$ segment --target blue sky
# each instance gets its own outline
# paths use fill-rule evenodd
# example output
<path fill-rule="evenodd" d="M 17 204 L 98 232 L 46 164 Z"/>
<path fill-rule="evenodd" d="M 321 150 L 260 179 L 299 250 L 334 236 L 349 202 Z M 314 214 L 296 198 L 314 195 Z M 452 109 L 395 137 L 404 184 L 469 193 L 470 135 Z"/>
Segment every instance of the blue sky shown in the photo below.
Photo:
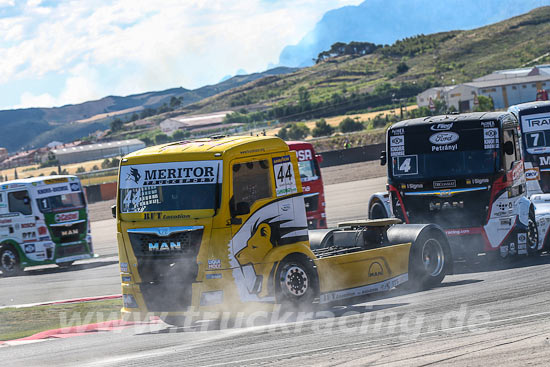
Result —
<path fill-rule="evenodd" d="M 101 98 L 108 95 L 125 95 L 182 86 L 191 89 L 217 82 L 227 74 L 235 74 L 240 68 L 250 72 L 262 71 L 277 62 L 281 51 L 287 45 L 297 43 L 321 18 L 326 11 L 348 5 L 358 5 L 362 0 L 149 0 L 25 0 L 0 0 L 0 109 L 61 106 Z"/>

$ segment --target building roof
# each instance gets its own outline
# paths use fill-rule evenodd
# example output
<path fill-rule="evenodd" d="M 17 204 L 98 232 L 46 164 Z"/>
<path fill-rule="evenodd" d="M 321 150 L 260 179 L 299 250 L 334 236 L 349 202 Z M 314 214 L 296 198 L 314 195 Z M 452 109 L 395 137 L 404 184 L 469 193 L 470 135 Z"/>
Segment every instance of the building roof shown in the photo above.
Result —
<path fill-rule="evenodd" d="M 485 88 L 503 86 L 507 85 L 524 84 L 546 81 L 550 81 L 550 74 L 545 74 L 543 75 L 525 76 L 510 78 L 489 80 L 483 81 L 464 83 L 464 85 L 473 87 L 478 88 Z"/>
<path fill-rule="evenodd" d="M 69 154 L 74 152 L 83 151 L 90 151 L 107 149 L 111 148 L 131 146 L 140 145 L 145 145 L 141 140 L 137 139 L 130 139 L 122 141 L 116 141 L 84 145 L 70 147 L 66 147 L 52 150 L 56 155 Z"/>

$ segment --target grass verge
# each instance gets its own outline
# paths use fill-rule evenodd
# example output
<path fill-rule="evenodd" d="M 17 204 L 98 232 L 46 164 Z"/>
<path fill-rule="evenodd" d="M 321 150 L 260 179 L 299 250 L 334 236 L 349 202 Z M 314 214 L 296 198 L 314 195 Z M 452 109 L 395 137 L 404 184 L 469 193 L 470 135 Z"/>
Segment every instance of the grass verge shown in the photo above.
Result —
<path fill-rule="evenodd" d="M 122 307 L 122 299 L 117 299 L 113 300 L 104 300 L 70 304 L 49 305 L 20 308 L 10 308 L 0 309 L 0 341 L 6 341 L 30 336 L 43 331 L 71 326 L 77 326 L 94 323 L 112 320 L 117 320 L 121 318 L 120 311 Z"/>

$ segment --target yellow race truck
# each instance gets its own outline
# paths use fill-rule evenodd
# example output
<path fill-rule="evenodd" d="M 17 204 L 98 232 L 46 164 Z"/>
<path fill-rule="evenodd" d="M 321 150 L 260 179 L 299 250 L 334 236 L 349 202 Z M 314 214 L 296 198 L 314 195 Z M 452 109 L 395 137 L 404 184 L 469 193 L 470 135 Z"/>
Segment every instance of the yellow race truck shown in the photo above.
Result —
<path fill-rule="evenodd" d="M 122 159 L 119 174 L 117 203 L 112 210 L 116 219 L 124 306 L 122 311 L 138 318 L 145 315 L 160 314 L 168 320 L 185 315 L 186 311 L 242 311 L 250 307 L 265 309 L 277 304 L 295 305 L 330 302 L 390 289 L 406 281 L 422 287 L 435 286 L 451 271 L 452 262 L 445 232 L 435 225 L 399 225 L 399 219 L 366 220 L 340 224 L 338 228 L 309 231 L 296 155 L 285 142 L 275 137 L 226 137 L 220 136 L 151 147 L 129 154 Z"/>

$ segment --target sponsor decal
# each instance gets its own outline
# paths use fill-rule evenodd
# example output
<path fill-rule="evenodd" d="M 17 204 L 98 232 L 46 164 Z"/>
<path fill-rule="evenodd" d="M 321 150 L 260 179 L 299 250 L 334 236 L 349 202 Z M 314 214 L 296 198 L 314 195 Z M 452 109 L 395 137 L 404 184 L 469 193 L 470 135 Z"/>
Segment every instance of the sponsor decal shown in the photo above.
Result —
<path fill-rule="evenodd" d="M 498 128 L 486 128 L 483 130 L 484 134 L 484 149 L 495 149 L 499 147 L 499 133 Z"/>
<path fill-rule="evenodd" d="M 46 241 L 50 240 L 50 237 L 48 236 L 41 236 L 43 237 L 39 237 L 39 241 Z"/>
<path fill-rule="evenodd" d="M 16 217 L 20 215 L 20 213 L 7 213 L 3 214 L 0 214 L 0 217 L 4 218 L 9 217 Z"/>
<path fill-rule="evenodd" d="M 539 157 L 539 165 L 542 166 L 550 166 L 550 156 L 542 156 L 544 157 Z"/>
<path fill-rule="evenodd" d="M 44 183 L 49 185 L 50 184 L 64 183 L 68 182 L 68 179 L 66 178 L 54 178 L 56 179 L 52 179 L 44 180 Z"/>
<path fill-rule="evenodd" d="M 444 180 L 442 181 L 434 181 L 433 184 L 433 188 L 436 189 L 448 188 L 452 188 L 456 187 L 456 180 Z"/>
<path fill-rule="evenodd" d="M 34 244 L 28 244 L 24 246 L 24 249 L 25 253 L 34 253 L 36 251 L 35 246 Z"/>
<path fill-rule="evenodd" d="M 50 188 L 44 188 L 46 189 L 41 189 L 37 190 L 37 192 L 40 196 L 41 195 L 47 194 L 52 192 L 52 189 Z"/>
<path fill-rule="evenodd" d="M 524 116 L 522 118 L 522 131 L 525 132 L 537 131 L 550 129 L 550 116 L 546 112 L 541 114 L 536 114 Z"/>
<path fill-rule="evenodd" d="M 120 271 L 123 272 L 128 272 L 128 263 L 126 262 L 121 262 L 120 265 Z"/>
<path fill-rule="evenodd" d="M 72 212 L 62 213 L 56 214 L 54 218 L 55 222 L 59 223 L 71 221 L 76 220 L 79 218 L 79 212 L 75 211 L 76 212 Z"/>
<path fill-rule="evenodd" d="M 222 274 L 218 273 L 213 273 L 215 274 L 206 274 L 206 279 L 222 279 Z"/>
<path fill-rule="evenodd" d="M 453 127 L 453 123 L 439 123 L 431 126 L 431 130 L 436 131 L 444 131 L 449 130 Z"/>
<path fill-rule="evenodd" d="M 1 219 L 0 222 L 0 224 L 7 224 L 12 223 L 12 220 L 10 219 Z"/>
<path fill-rule="evenodd" d="M 423 187 L 424 187 L 422 183 L 410 183 L 405 186 L 409 189 L 423 189 Z"/>
<path fill-rule="evenodd" d="M 439 146 L 433 145 L 432 148 L 432 152 L 447 151 L 456 151 L 458 148 L 458 144 L 453 144 L 455 145 L 445 145 Z"/>
<path fill-rule="evenodd" d="M 540 171 L 539 167 L 532 167 L 534 168 L 529 168 L 525 170 L 525 174 L 526 180 L 530 181 L 533 180 L 539 180 L 540 178 Z"/>
<path fill-rule="evenodd" d="M 479 230 L 465 229 L 447 229 L 449 230 L 445 230 L 445 232 L 448 236 L 463 235 L 476 234 L 481 232 Z"/>
<path fill-rule="evenodd" d="M 171 243 L 165 242 L 159 243 L 157 242 L 153 243 L 149 243 L 147 248 L 149 253 L 162 253 L 181 252 L 182 250 L 181 242 L 177 241 L 179 242 L 169 242 Z"/>
<path fill-rule="evenodd" d="M 515 242 L 514 244 L 513 242 L 509 244 L 509 252 L 511 255 L 515 255 L 516 253 L 516 249 Z"/>
<path fill-rule="evenodd" d="M 209 270 L 214 269 L 221 269 L 221 260 L 219 259 L 209 259 L 208 262 L 208 268 Z"/>
<path fill-rule="evenodd" d="M 148 164 L 131 166 L 122 166 L 120 175 L 121 179 L 120 184 L 121 189 L 137 188 L 149 186 L 189 184 L 203 184 L 216 183 L 217 174 L 219 163 L 218 161 L 195 161 L 191 162 L 179 162 L 152 164 Z"/>
<path fill-rule="evenodd" d="M 384 275 L 384 271 L 383 268 L 380 263 L 376 262 L 373 262 L 370 266 L 368 272 L 368 276 L 371 277 L 378 277 Z"/>
<path fill-rule="evenodd" d="M 277 157 L 272 159 L 276 185 L 276 197 L 293 194 L 297 192 L 297 188 L 292 163 L 288 154 L 287 156 Z"/>
<path fill-rule="evenodd" d="M 131 276 L 122 276 L 122 282 L 126 282 L 127 283 L 131 282 Z"/>
<path fill-rule="evenodd" d="M 429 141 L 433 144 L 438 145 L 447 145 L 452 144 L 459 140 L 459 136 L 457 133 L 451 132 L 439 132 L 434 134 L 429 137 Z"/>
<path fill-rule="evenodd" d="M 299 161 L 308 161 L 313 159 L 313 155 L 311 150 L 307 149 L 308 150 L 299 150 L 295 152 L 297 152 L 297 156 Z"/>
<path fill-rule="evenodd" d="M 80 185 L 76 182 L 74 182 L 70 184 L 70 187 L 71 191 L 76 192 L 76 191 L 80 191 Z"/>
<path fill-rule="evenodd" d="M 303 192 L 307 192 L 311 191 L 311 187 L 309 186 L 303 186 Z"/>
<path fill-rule="evenodd" d="M 404 128 L 399 128 L 397 129 L 392 129 L 391 131 L 392 135 L 403 135 L 404 133 Z"/>
<path fill-rule="evenodd" d="M 397 136 L 392 136 L 389 138 L 390 142 L 390 154 L 393 156 L 403 156 L 405 153 L 405 146 L 404 137 L 403 135 L 399 135 Z"/>
<path fill-rule="evenodd" d="M 32 228 L 36 226 L 37 225 L 33 222 L 29 223 L 23 223 L 21 224 L 21 228 Z"/>
<path fill-rule="evenodd" d="M 493 121 L 482 121 L 481 124 L 482 127 L 485 128 L 491 128 L 495 126 L 495 122 Z"/>
<path fill-rule="evenodd" d="M 518 235 L 517 240 L 518 244 L 526 244 L 527 242 L 527 237 L 526 233 L 518 233 Z"/>

